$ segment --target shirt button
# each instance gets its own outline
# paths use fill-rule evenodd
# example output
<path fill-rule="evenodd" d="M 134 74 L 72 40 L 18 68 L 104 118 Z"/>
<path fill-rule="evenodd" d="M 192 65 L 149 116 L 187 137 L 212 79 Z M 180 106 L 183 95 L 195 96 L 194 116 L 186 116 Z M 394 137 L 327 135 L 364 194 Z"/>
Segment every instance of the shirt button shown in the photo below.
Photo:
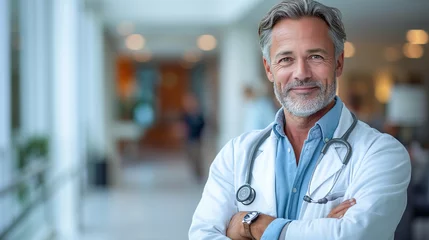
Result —
<path fill-rule="evenodd" d="M 287 151 L 288 151 L 289 154 L 291 151 L 291 149 L 289 147 Z"/>
<path fill-rule="evenodd" d="M 329 138 L 326 138 L 324 140 L 326 144 L 329 140 Z"/>
<path fill-rule="evenodd" d="M 296 187 L 295 189 L 294 187 L 292 191 L 294 192 L 292 193 L 294 193 L 298 192 L 297 191 Z"/>

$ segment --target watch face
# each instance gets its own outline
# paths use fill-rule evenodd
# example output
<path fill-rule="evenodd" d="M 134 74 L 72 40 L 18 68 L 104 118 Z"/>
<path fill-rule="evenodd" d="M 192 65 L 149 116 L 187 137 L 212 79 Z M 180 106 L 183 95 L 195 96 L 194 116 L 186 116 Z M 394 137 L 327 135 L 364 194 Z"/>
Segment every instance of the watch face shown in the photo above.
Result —
<path fill-rule="evenodd" d="M 255 211 L 251 211 L 253 212 L 250 212 L 245 215 L 243 220 L 247 222 L 254 220 L 259 214 L 259 212 Z"/>

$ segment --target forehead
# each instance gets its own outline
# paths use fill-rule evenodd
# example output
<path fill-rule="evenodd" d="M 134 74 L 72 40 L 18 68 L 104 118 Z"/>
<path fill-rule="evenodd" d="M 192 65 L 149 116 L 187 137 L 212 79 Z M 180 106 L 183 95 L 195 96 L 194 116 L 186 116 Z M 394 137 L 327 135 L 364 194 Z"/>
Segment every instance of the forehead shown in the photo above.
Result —
<path fill-rule="evenodd" d="M 277 48 L 281 46 L 295 47 L 314 48 L 323 48 L 329 50 L 333 49 L 333 42 L 329 34 L 329 28 L 326 22 L 320 18 L 314 17 L 303 17 L 298 19 L 284 19 L 280 21 L 273 27 L 272 34 L 272 48 Z M 287 50 L 293 50 L 292 48 Z"/>

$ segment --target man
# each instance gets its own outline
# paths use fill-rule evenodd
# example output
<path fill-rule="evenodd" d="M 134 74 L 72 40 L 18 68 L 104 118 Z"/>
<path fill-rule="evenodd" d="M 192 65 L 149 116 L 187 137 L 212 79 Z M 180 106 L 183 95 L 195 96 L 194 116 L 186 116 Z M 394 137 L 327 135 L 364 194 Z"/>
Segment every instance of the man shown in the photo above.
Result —
<path fill-rule="evenodd" d="M 364 239 L 393 239 L 395 229 L 400 220 L 406 205 L 406 192 L 410 178 L 410 162 L 406 149 L 390 135 L 380 133 L 362 122 L 358 121 L 335 94 L 337 77 L 342 74 L 344 59 L 343 50 L 346 37 L 339 11 L 311 0 L 286 0 L 273 7 L 259 25 L 260 42 L 263 54 L 263 61 L 268 79 L 273 82 L 275 94 L 282 107 L 277 114 L 274 122 L 264 130 L 244 134 L 230 141 L 221 151 L 213 162 L 202 198 L 195 212 L 189 234 L 190 239 Z M 242 192 L 240 188 L 250 187 L 254 189 Z M 265 139 L 265 132 L 270 135 Z"/>

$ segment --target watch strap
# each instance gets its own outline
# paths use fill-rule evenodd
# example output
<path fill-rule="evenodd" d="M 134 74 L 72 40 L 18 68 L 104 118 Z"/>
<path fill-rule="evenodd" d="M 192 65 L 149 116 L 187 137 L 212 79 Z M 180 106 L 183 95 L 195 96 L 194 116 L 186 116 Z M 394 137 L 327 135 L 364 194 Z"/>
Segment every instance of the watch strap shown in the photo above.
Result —
<path fill-rule="evenodd" d="M 251 225 L 247 223 L 243 223 L 246 235 L 250 236 L 252 240 L 256 240 L 256 238 L 254 238 L 251 232 L 250 226 Z"/>

